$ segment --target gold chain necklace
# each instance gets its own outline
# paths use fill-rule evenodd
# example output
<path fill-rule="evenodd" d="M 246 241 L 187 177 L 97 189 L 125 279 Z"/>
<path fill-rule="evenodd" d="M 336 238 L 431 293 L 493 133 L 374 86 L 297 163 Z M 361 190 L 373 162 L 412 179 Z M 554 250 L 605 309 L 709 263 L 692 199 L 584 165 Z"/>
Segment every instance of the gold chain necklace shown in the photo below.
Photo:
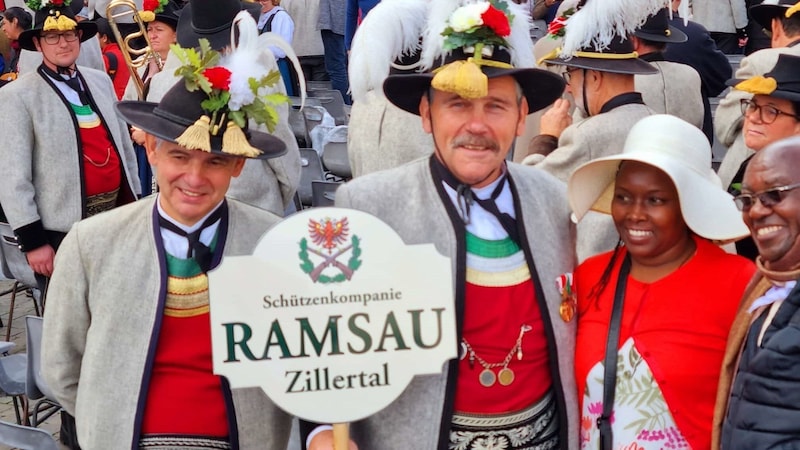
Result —
<path fill-rule="evenodd" d="M 520 332 L 514 346 L 510 350 L 502 362 L 494 363 L 489 363 L 479 356 L 465 338 L 462 338 L 462 345 L 463 349 L 462 358 L 468 354 L 470 367 L 474 365 L 475 360 L 484 368 L 479 375 L 479 380 L 480 384 L 487 388 L 493 386 L 498 380 L 501 385 L 506 386 L 512 384 L 515 378 L 515 374 L 508 366 L 516 352 L 517 360 L 521 360 L 523 356 L 522 347 L 522 341 L 524 334 L 532 330 L 531 325 L 523 324 L 520 328 Z M 496 375 L 493 369 L 499 367 L 503 367 Z"/>
<path fill-rule="evenodd" d="M 95 162 L 84 153 L 83 156 L 89 163 L 96 167 L 100 168 L 104 167 L 109 163 L 110 159 L 111 148 L 110 145 L 107 149 L 107 154 L 105 162 L 104 161 L 101 165 Z"/>

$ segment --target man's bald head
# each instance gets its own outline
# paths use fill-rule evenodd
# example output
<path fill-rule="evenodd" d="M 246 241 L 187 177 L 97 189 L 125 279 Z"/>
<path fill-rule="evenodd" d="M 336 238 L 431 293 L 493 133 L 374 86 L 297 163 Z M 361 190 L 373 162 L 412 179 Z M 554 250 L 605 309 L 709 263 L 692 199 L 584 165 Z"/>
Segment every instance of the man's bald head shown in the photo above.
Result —
<path fill-rule="evenodd" d="M 755 194 L 752 204 L 743 210 L 743 219 L 749 228 L 766 268 L 777 271 L 786 271 L 800 267 L 800 173 L 797 169 L 800 165 L 800 137 L 791 137 L 777 142 L 756 153 L 750 161 L 744 175 L 742 187 L 742 194 Z"/>

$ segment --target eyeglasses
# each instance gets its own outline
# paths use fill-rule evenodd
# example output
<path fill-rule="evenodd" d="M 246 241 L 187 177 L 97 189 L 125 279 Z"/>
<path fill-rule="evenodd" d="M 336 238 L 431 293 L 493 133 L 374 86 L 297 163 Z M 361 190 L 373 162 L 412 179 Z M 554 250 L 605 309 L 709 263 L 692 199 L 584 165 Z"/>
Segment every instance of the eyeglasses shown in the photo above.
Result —
<path fill-rule="evenodd" d="M 758 105 L 755 101 L 746 99 L 741 99 L 740 102 L 742 114 L 745 115 L 759 113 L 760 120 L 765 124 L 771 124 L 776 120 L 779 115 L 784 115 L 792 117 L 800 121 L 800 116 L 786 112 L 772 106 L 766 105 Z"/>
<path fill-rule="evenodd" d="M 561 73 L 562 77 L 568 85 L 570 83 L 571 77 L 571 73 L 583 69 L 577 68 L 567 68 L 566 70 Z"/>
<path fill-rule="evenodd" d="M 800 187 L 800 183 L 796 183 L 790 185 L 782 186 L 768 189 L 760 192 L 749 194 L 741 194 L 734 197 L 734 202 L 739 210 L 745 212 L 749 211 L 754 204 L 757 198 L 764 207 L 771 208 L 778 204 L 786 198 L 788 192 L 797 188 Z"/>
<path fill-rule="evenodd" d="M 76 30 L 70 30 L 62 33 L 50 33 L 41 35 L 41 39 L 46 43 L 50 45 L 58 44 L 62 36 L 66 42 L 73 42 L 79 39 L 79 32 Z"/>

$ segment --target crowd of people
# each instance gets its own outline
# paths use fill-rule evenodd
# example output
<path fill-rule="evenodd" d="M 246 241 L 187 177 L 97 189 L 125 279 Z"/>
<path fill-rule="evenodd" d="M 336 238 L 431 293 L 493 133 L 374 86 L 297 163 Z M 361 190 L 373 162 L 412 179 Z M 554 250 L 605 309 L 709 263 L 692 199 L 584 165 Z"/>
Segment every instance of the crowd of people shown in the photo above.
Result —
<path fill-rule="evenodd" d="M 63 410 L 62 437 L 69 448 L 286 449 L 292 420 L 258 388 L 232 389 L 226 379 L 213 374 L 207 273 L 229 256 L 250 254 L 261 235 L 290 211 L 302 171 L 297 141 L 288 123 L 288 105 L 274 99 L 300 93 L 298 79 L 328 78 L 353 103 L 347 144 L 354 177 L 336 190 L 335 205 L 367 212 L 389 224 L 407 244 L 432 244 L 451 260 L 460 354 L 434 375 L 416 376 L 398 398 L 378 414 L 350 424 L 350 449 L 749 449 L 792 448 L 800 439 L 800 334 L 800 160 L 800 1 L 770 0 L 747 8 L 732 0 L 716 30 L 682 19 L 691 13 L 680 0 L 641 0 L 637 6 L 618 0 L 543 1 L 469 0 L 286 0 L 144 1 L 139 11 L 153 53 L 143 66 L 132 67 L 100 0 L 81 18 L 81 0 L 28 0 L 29 10 L 14 6 L 3 12 L 3 29 L 15 52 L 6 62 L 13 74 L 0 89 L 0 204 L 45 297 L 42 373 Z M 772 47 L 748 53 L 734 73 L 717 45 L 743 50 L 748 44 L 747 18 L 769 32 Z M 310 450 L 334 449 L 332 424 L 301 421 L 302 446 Z M 530 34 L 532 11 L 550 21 L 549 34 L 534 44 Z M 714 141 L 728 149 L 718 171 L 711 161 Z M 78 57 L 90 58 L 96 48 L 100 68 L 82 64 Z M 708 100 L 730 88 L 714 111 Z M 695 18 L 708 12 L 695 0 Z"/>

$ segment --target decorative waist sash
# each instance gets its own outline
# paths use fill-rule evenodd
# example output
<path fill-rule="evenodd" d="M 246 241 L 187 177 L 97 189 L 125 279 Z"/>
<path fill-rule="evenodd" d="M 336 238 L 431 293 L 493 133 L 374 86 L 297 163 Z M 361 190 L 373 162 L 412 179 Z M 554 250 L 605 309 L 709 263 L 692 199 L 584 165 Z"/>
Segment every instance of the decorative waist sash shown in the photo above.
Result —
<path fill-rule="evenodd" d="M 115 189 L 115 190 L 105 193 L 98 194 L 87 197 L 86 204 L 87 217 L 89 217 L 112 209 L 116 206 L 119 189 Z"/>
<path fill-rule="evenodd" d="M 188 449 L 197 450 L 231 450 L 231 445 L 226 438 L 219 438 L 198 436 L 172 435 L 160 434 L 158 435 L 143 435 L 139 443 L 139 450 L 184 450 Z"/>
<path fill-rule="evenodd" d="M 549 391 L 541 400 L 524 410 L 511 413 L 491 414 L 482 415 L 456 412 L 452 421 L 449 440 L 449 449 L 456 450 L 476 450 L 490 448 L 501 448 L 507 450 L 546 450 L 559 448 L 559 427 L 557 411 L 553 393 Z"/>

